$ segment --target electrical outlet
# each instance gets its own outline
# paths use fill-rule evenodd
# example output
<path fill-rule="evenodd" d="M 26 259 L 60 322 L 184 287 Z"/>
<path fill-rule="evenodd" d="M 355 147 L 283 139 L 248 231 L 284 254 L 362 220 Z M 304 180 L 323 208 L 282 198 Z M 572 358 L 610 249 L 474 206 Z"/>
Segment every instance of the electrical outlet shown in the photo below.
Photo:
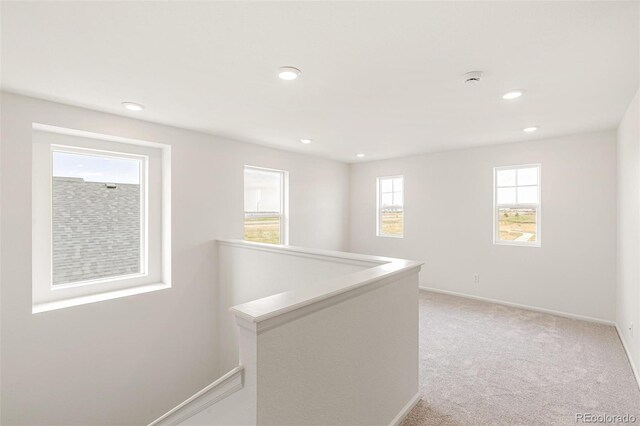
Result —
<path fill-rule="evenodd" d="M 634 334 L 634 324 L 631 322 L 628 329 L 629 329 L 630 335 L 633 336 Z"/>
<path fill-rule="evenodd" d="M 479 283 L 480 281 L 480 279 L 479 274 L 474 274 L 473 278 L 473 282 L 475 283 Z"/>

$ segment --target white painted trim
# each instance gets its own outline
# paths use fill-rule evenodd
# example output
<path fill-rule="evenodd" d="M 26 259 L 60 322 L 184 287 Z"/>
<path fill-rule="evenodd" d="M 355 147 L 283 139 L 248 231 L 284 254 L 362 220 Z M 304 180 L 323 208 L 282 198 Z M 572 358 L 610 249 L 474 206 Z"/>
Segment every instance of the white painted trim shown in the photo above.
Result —
<path fill-rule="evenodd" d="M 621 342 L 629 362 L 635 378 L 637 384 L 640 389 L 640 375 L 636 367 L 630 352 L 623 334 L 616 322 L 615 327 L 616 331 Z"/>
<path fill-rule="evenodd" d="M 320 303 L 332 305 L 337 302 L 342 294 L 355 292 L 362 293 L 375 287 L 398 279 L 406 275 L 419 273 L 422 263 L 399 259 L 392 262 L 331 279 L 310 287 L 299 288 L 248 302 L 231 307 L 230 311 L 237 317 L 241 317 L 251 323 L 259 323 L 297 310 L 313 311 L 315 306 Z"/>
<path fill-rule="evenodd" d="M 532 164 L 494 167 L 493 172 L 493 239 L 494 245 L 514 246 L 540 248 L 542 239 L 542 217 L 541 213 L 542 209 L 541 174 L 541 163 L 534 163 Z M 519 187 L 517 183 L 517 170 L 525 168 L 537 168 L 538 178 L 537 185 L 522 185 L 525 186 L 537 186 L 538 190 L 538 203 L 532 204 L 517 204 L 519 203 L 498 205 L 497 200 L 497 194 L 498 190 L 497 181 L 497 175 L 498 171 L 511 170 L 516 170 L 516 179 L 514 188 L 516 188 L 516 202 L 517 200 L 517 188 Z M 536 208 L 536 242 L 523 242 L 504 240 L 500 240 L 498 226 L 499 214 L 498 212 L 500 208 L 521 208 Z"/>
<path fill-rule="evenodd" d="M 98 133 L 75 129 L 40 123 L 33 123 L 32 126 L 33 129 L 51 133 L 55 133 L 63 135 L 67 135 L 113 142 L 123 143 L 163 149 L 170 148 L 170 146 L 165 144 L 143 140 Z"/>
<path fill-rule="evenodd" d="M 404 175 L 394 175 L 392 176 L 382 176 L 376 178 L 376 194 L 377 192 L 376 201 L 376 236 L 386 238 L 395 238 L 404 239 L 404 227 L 406 222 L 405 218 L 404 197 L 405 190 Z M 403 208 L 402 213 L 403 221 L 402 228 L 402 232 L 400 235 L 394 234 L 386 234 L 382 233 L 381 228 L 381 214 L 380 216 L 381 206 L 382 181 L 388 179 L 402 179 L 402 206 Z M 394 193 L 397 192 L 392 190 L 392 194 L 396 194 Z"/>
<path fill-rule="evenodd" d="M 391 422 L 388 426 L 395 426 L 399 425 L 417 404 L 421 399 L 419 391 L 411 399 L 402 409 Z"/>
<path fill-rule="evenodd" d="M 32 123 L 33 134 L 32 149 L 34 162 L 43 162 L 46 152 L 46 166 L 34 168 L 33 183 L 33 204 L 32 213 L 34 217 L 32 267 L 32 314 L 159 290 L 171 287 L 171 186 L 170 175 L 171 147 L 167 145 L 36 123 Z M 144 158 L 143 176 L 140 183 L 145 195 L 142 199 L 141 214 L 147 217 L 140 222 L 145 230 L 141 239 L 142 273 L 53 286 L 51 280 L 51 192 L 51 149 L 82 153 L 95 152 L 101 155 L 114 154 L 118 157 Z M 36 141 L 35 134 L 48 133 L 47 140 Z M 70 141 L 61 136 L 73 136 L 81 139 Z M 39 216 L 42 211 L 49 212 L 45 220 Z M 48 188 L 46 193 L 42 193 L 41 187 Z M 151 172 L 153 185 L 149 185 Z M 44 208 L 37 209 L 36 203 Z M 151 208 L 149 196 L 153 200 Z"/>
<path fill-rule="evenodd" d="M 152 422 L 149 426 L 161 426 L 177 425 L 189 418 L 236 392 L 244 387 L 243 378 L 244 366 L 237 366 L 221 377 L 159 418 Z"/>
<path fill-rule="evenodd" d="M 256 171 L 260 171 L 278 174 L 281 176 L 280 189 L 280 219 L 281 223 L 280 228 L 279 244 L 284 245 L 288 245 L 289 241 L 289 171 L 250 165 L 244 164 L 244 178 L 246 183 L 246 175 L 247 169 Z M 247 220 L 245 215 L 243 220 Z"/>
<path fill-rule="evenodd" d="M 366 267 L 366 269 L 325 281 L 316 286 L 301 288 L 277 294 L 231 307 L 231 312 L 250 323 L 259 323 L 304 308 L 304 311 L 314 310 L 321 301 L 325 304 L 334 304 L 339 296 L 346 293 L 367 291 L 377 285 L 382 285 L 392 278 L 397 279 L 401 276 L 419 272 L 423 262 L 350 253 L 317 249 L 250 242 L 242 240 L 217 240 L 218 245 L 271 252 L 286 255 L 303 256 L 333 262 L 343 262 L 356 264 Z"/>
<path fill-rule="evenodd" d="M 140 294 L 171 288 L 170 283 L 157 283 L 147 285 L 122 289 L 85 296 L 78 297 L 45 303 L 32 305 L 32 314 L 71 307 L 108 300 L 130 296 Z"/>
<path fill-rule="evenodd" d="M 580 320 L 607 325 L 612 326 L 616 326 L 613 321 L 586 316 L 547 309 L 533 306 L 510 302 L 502 300 L 472 295 L 429 287 L 419 286 L 419 290 L 428 291 L 476 300 L 512 307 L 533 311 L 559 316 L 572 319 Z"/>
<path fill-rule="evenodd" d="M 123 152 L 69 145 L 63 145 L 52 143 L 50 146 L 50 160 L 53 165 L 53 153 L 61 153 L 88 156 L 92 156 L 131 160 L 139 162 L 139 166 L 140 210 L 140 271 L 131 274 L 111 276 L 103 278 L 92 279 L 65 283 L 53 284 L 53 260 L 50 261 L 51 268 L 49 290 L 62 289 L 109 282 L 125 282 L 130 279 L 134 279 L 149 276 L 149 240 L 148 236 L 149 232 L 149 178 L 148 174 L 149 166 L 149 156 L 137 153 Z M 53 241 L 50 241 L 50 256 L 53 256 Z M 53 229 L 53 218 L 49 218 L 51 222 L 49 226 Z M 51 176 L 53 178 L 53 166 L 50 166 L 52 171 Z M 53 204 L 53 193 L 50 198 Z"/>
<path fill-rule="evenodd" d="M 326 261 L 346 263 L 364 266 L 371 266 L 380 265 L 391 262 L 398 259 L 385 257 L 366 255 L 353 253 L 319 249 L 315 249 L 303 247 L 286 245 L 279 245 L 241 240 L 233 239 L 218 239 L 217 242 L 220 245 L 263 251 L 272 252 L 287 255 L 316 258 L 327 258 Z"/>
<path fill-rule="evenodd" d="M 338 304 L 345 300 L 356 297 L 362 294 L 376 289 L 385 285 L 392 284 L 405 277 L 414 274 L 418 274 L 420 266 L 415 267 L 394 273 L 384 277 L 359 282 L 349 287 L 340 286 L 340 277 L 323 283 L 324 292 L 314 296 L 306 292 L 289 291 L 270 296 L 230 308 L 230 311 L 236 315 L 236 323 L 242 327 L 258 334 L 319 310 Z"/>

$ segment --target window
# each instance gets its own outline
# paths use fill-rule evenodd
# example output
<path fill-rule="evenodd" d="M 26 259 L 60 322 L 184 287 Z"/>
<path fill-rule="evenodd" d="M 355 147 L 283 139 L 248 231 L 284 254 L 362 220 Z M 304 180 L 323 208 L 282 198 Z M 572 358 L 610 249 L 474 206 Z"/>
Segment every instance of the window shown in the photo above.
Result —
<path fill-rule="evenodd" d="M 288 173 L 284 171 L 245 166 L 244 173 L 244 239 L 248 241 L 276 244 L 288 244 L 287 203 L 287 183 Z"/>
<path fill-rule="evenodd" d="M 146 190 L 145 186 L 147 157 L 120 153 L 105 153 L 92 150 L 52 145 L 52 286 L 61 286 L 89 282 L 102 279 L 146 274 L 146 214 L 145 210 Z"/>
<path fill-rule="evenodd" d="M 494 168 L 494 198 L 495 202 L 494 215 L 494 243 L 501 244 L 540 246 L 541 227 L 540 222 L 541 207 L 540 200 L 540 165 L 525 165 L 519 166 Z"/>
<path fill-rule="evenodd" d="M 120 138 L 34 124 L 33 141 L 33 263 L 33 313 L 170 287 L 170 216 L 169 147 L 140 141 L 123 142 Z"/>
<path fill-rule="evenodd" d="M 394 176 L 390 177 L 381 177 L 377 179 L 377 235 L 385 237 L 403 237 L 404 225 L 403 176 Z"/>

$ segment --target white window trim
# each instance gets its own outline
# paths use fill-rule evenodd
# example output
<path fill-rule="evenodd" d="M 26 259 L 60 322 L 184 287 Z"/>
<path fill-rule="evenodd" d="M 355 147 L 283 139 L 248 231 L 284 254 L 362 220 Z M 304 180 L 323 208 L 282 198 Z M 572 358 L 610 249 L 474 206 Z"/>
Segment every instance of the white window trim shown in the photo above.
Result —
<path fill-rule="evenodd" d="M 526 247 L 541 247 L 542 235 L 542 224 L 541 215 L 542 209 L 541 186 L 541 164 L 539 163 L 521 165 L 494 167 L 493 176 L 493 239 L 494 245 L 504 245 Z M 513 204 L 497 204 L 497 175 L 499 171 L 523 169 L 524 168 L 536 168 L 538 175 L 537 185 L 538 193 L 538 204 L 533 204 L 529 203 L 521 204 L 517 203 Z M 532 242 L 526 242 L 502 240 L 499 237 L 499 228 L 498 223 L 499 217 L 498 208 L 536 208 L 536 241 Z M 517 189 L 517 171 L 515 186 Z M 535 185 L 526 185 L 529 186 L 537 186 Z"/>
<path fill-rule="evenodd" d="M 33 211 L 32 312 L 36 313 L 171 288 L 171 149 L 169 145 L 35 123 L 32 130 L 47 133 L 47 141 L 33 142 L 33 180 L 32 185 Z M 153 214 L 153 226 L 150 230 L 149 220 L 140 225 L 146 230 L 140 244 L 145 248 L 140 252 L 144 259 L 142 273 L 56 285 L 52 285 L 52 249 L 51 245 L 52 217 L 51 207 L 52 195 L 52 151 L 58 151 L 119 157 L 144 158 L 144 179 L 140 180 L 144 188 L 144 215 Z M 149 183 L 149 152 L 153 152 L 153 188 Z M 153 196 L 151 207 L 149 196 L 152 192 Z"/>
<path fill-rule="evenodd" d="M 244 201 L 244 174 L 247 169 L 277 173 L 281 174 L 281 180 L 280 189 L 281 193 L 280 202 L 281 215 L 280 219 L 281 223 L 280 232 L 280 238 L 279 245 L 289 245 L 289 172 L 284 170 L 248 165 L 244 165 L 243 170 L 243 199 Z M 244 203 L 243 201 L 243 232 L 242 235 L 244 235 L 244 224 L 245 220 Z"/>
<path fill-rule="evenodd" d="M 50 158 L 53 162 L 53 153 L 57 152 L 84 155 L 93 155 L 118 159 L 131 159 L 140 161 L 140 189 L 142 196 L 140 200 L 140 226 L 141 230 L 140 241 L 140 259 L 141 271 L 133 274 L 128 274 L 61 284 L 53 284 L 53 262 L 51 262 L 52 267 L 50 273 L 50 290 L 55 290 L 65 288 L 77 287 L 87 285 L 119 281 L 149 276 L 148 237 L 148 225 L 147 214 L 149 207 L 149 194 L 147 190 L 149 178 L 147 173 L 149 159 L 147 155 L 125 153 L 63 145 L 50 144 Z M 53 254 L 53 248 L 51 245 L 49 253 Z"/>
<path fill-rule="evenodd" d="M 382 176 L 376 178 L 376 237 L 392 238 L 396 238 L 403 239 L 406 220 L 406 215 L 405 202 L 404 198 L 405 190 L 404 175 L 395 175 L 391 176 Z M 398 179 L 398 178 L 402 179 L 402 213 L 403 213 L 402 217 L 403 221 L 402 232 L 400 235 L 394 234 L 386 234 L 382 232 L 381 227 L 381 192 L 382 188 L 381 181 L 388 179 Z"/>

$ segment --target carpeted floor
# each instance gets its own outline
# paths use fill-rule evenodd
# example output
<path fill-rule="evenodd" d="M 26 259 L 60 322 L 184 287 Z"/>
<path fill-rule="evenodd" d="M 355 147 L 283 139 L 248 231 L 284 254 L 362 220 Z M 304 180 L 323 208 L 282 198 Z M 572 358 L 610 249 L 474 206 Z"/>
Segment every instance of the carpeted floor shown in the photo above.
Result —
<path fill-rule="evenodd" d="M 613 327 L 431 292 L 420 291 L 420 384 L 421 400 L 403 422 L 402 426 L 427 425 L 577 425 L 576 415 L 581 413 L 636 416 L 635 424 L 640 424 L 640 392 L 620 341 Z"/>

